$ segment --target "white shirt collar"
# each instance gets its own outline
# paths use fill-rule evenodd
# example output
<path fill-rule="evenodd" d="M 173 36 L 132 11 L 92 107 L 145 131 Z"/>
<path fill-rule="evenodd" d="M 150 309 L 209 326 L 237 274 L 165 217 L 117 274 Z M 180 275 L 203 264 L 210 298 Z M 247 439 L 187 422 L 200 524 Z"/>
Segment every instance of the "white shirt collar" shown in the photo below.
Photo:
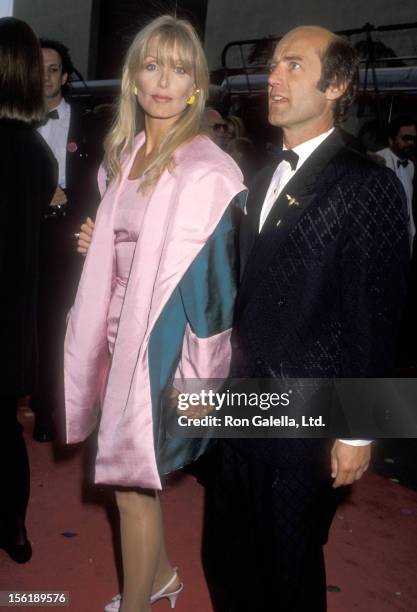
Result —
<path fill-rule="evenodd" d="M 296 173 L 303 164 L 318 146 L 334 131 L 334 126 L 330 130 L 302 143 L 292 149 L 299 157 L 296 169 L 292 171 L 290 164 L 285 160 L 278 165 L 273 175 L 261 209 L 259 227 L 260 232 L 266 219 L 275 201 L 288 182 Z M 284 150 L 288 149 L 284 146 Z"/>
<path fill-rule="evenodd" d="M 398 167 L 397 161 L 398 162 L 400 162 L 407 161 L 409 165 L 410 164 L 410 160 L 407 158 L 401 158 L 396 155 L 390 147 L 389 150 L 391 154 L 396 167 Z"/>
<path fill-rule="evenodd" d="M 297 165 L 297 171 L 302 165 L 320 144 L 333 132 L 335 128 L 333 127 L 329 130 L 321 134 L 298 145 L 292 149 L 299 157 Z M 283 149 L 286 150 L 287 148 L 284 143 Z"/>

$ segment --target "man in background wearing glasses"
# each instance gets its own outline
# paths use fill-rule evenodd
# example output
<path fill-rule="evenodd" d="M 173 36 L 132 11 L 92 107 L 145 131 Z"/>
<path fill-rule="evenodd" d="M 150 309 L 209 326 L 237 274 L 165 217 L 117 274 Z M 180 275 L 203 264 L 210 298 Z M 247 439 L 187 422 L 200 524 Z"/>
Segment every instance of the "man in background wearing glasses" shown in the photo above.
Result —
<path fill-rule="evenodd" d="M 206 108 L 203 120 L 203 126 L 211 140 L 221 148 L 224 150 L 229 140 L 227 130 L 228 127 L 226 122 L 218 111 L 212 108 Z"/>

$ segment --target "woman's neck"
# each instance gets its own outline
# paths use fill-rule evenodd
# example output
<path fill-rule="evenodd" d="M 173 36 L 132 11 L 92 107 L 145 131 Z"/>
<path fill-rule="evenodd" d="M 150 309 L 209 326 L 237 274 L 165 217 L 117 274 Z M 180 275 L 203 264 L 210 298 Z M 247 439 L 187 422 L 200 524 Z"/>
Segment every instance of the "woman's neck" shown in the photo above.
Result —
<path fill-rule="evenodd" d="M 146 137 L 145 148 L 145 156 L 148 157 L 153 155 L 158 149 L 161 142 L 171 127 L 175 122 L 177 118 L 159 119 L 145 115 L 145 133 Z"/>

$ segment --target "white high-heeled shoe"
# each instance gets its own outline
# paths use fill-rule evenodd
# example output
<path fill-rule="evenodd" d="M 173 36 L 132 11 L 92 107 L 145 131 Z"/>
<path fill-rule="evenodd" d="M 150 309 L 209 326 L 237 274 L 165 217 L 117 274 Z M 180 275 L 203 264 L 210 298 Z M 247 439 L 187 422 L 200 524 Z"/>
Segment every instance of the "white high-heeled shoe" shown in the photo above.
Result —
<path fill-rule="evenodd" d="M 104 608 L 104 612 L 118 612 L 120 608 L 121 602 L 121 594 L 118 594 L 112 598 L 111 602 L 108 603 Z"/>
<path fill-rule="evenodd" d="M 183 583 L 180 583 L 179 587 L 174 591 L 169 592 L 168 589 L 178 578 L 177 568 L 174 568 L 174 572 L 170 580 L 158 591 L 151 596 L 150 603 L 152 604 L 161 599 L 165 598 L 169 599 L 171 609 L 175 609 L 177 599 L 179 594 L 184 588 Z"/>
<path fill-rule="evenodd" d="M 174 591 L 169 592 L 168 590 L 171 585 L 175 582 L 178 577 L 177 568 L 174 568 L 174 572 L 172 576 L 168 582 L 158 591 L 151 596 L 150 603 L 152 604 L 161 599 L 165 598 L 169 599 L 171 609 L 175 608 L 178 596 L 183 589 L 183 583 L 180 583 L 179 587 Z M 119 612 L 122 598 L 121 594 L 117 594 L 104 608 L 104 612 Z"/>

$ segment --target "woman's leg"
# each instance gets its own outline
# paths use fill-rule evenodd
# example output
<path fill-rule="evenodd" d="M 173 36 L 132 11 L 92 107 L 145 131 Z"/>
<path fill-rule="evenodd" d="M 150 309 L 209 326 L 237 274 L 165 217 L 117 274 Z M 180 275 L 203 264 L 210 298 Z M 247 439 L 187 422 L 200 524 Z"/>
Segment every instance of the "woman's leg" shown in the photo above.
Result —
<path fill-rule="evenodd" d="M 167 557 L 164 540 L 162 518 L 159 499 L 155 491 L 120 490 L 115 493 L 120 514 L 120 521 L 124 582 L 121 612 L 148 612 L 150 608 L 150 599 L 152 594 L 162 588 L 172 576 L 173 570 Z M 171 586 L 169 590 L 175 590 L 179 585 L 179 581 Z"/>

